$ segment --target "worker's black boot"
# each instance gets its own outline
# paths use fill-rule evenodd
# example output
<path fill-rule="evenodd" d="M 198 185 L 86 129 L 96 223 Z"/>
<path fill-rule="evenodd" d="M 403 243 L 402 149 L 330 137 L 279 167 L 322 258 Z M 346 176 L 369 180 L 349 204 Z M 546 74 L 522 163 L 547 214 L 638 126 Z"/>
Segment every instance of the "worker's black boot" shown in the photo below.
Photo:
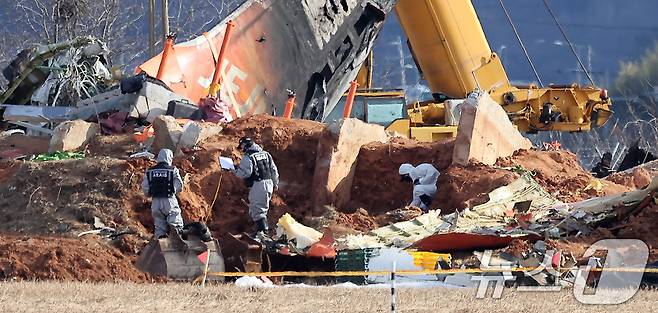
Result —
<path fill-rule="evenodd" d="M 255 220 L 255 225 L 256 231 L 254 237 L 254 239 L 259 240 L 264 237 L 269 237 L 269 228 L 267 218 L 263 218 L 256 221 Z"/>

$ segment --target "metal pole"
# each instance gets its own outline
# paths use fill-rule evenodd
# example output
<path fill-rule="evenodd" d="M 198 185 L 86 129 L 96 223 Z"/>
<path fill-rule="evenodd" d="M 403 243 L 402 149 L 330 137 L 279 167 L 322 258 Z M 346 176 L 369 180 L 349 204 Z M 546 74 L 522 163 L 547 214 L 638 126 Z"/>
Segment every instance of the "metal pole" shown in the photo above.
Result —
<path fill-rule="evenodd" d="M 225 30 L 222 45 L 220 49 L 217 62 L 215 65 L 215 69 L 210 87 L 209 88 L 209 96 L 218 96 L 219 91 L 221 84 L 221 75 L 222 65 L 227 47 L 231 36 L 232 30 L 235 26 L 235 24 L 231 19 L 227 24 Z"/>
<path fill-rule="evenodd" d="M 392 313 L 396 313 L 397 311 L 397 304 L 396 283 L 396 278 L 395 274 L 396 270 L 396 262 L 393 262 L 392 266 L 391 277 L 390 275 L 391 283 L 391 311 Z"/>
<path fill-rule="evenodd" d="M 148 13 L 149 17 L 148 21 L 149 25 L 149 44 L 148 49 L 149 57 L 154 57 L 155 55 L 155 40 L 156 42 L 155 35 L 155 0 L 149 0 L 148 9 Z"/>
<path fill-rule="evenodd" d="M 170 33 L 169 28 L 168 7 L 168 0 L 162 0 L 161 5 L 162 3 L 162 19 L 163 37 L 166 42 L 167 37 Z"/>
<path fill-rule="evenodd" d="M 167 36 L 164 45 L 163 53 L 162 54 L 160 63 L 156 78 L 160 80 L 162 79 L 165 72 L 165 70 L 168 58 L 170 53 L 173 49 L 174 41 L 174 37 L 172 36 Z"/>
<path fill-rule="evenodd" d="M 356 93 L 358 85 L 358 82 L 355 80 L 351 82 L 351 83 L 348 95 L 346 101 L 343 114 L 343 118 L 346 119 L 350 117 L 354 100 Z"/>
<path fill-rule="evenodd" d="M 291 118 L 296 99 L 294 93 L 289 93 L 284 112 L 283 117 L 289 119 Z"/>

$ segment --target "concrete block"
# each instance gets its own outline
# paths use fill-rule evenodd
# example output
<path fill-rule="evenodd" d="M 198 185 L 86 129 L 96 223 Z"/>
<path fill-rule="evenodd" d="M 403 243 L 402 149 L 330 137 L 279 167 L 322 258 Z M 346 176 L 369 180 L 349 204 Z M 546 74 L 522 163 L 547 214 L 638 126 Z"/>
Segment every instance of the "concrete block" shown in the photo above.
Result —
<path fill-rule="evenodd" d="M 317 147 L 316 162 L 313 184 L 312 196 L 314 208 L 322 208 L 326 205 L 333 205 L 340 208 L 349 202 L 357 157 L 362 146 L 371 142 L 388 142 L 388 137 L 383 127 L 379 125 L 365 123 L 357 119 L 350 118 L 345 120 L 335 122 L 327 126 L 320 139 Z"/>
<path fill-rule="evenodd" d="M 177 151 L 179 142 L 183 132 L 183 127 L 179 125 L 174 117 L 168 116 L 158 116 L 152 123 L 155 134 L 152 149 L 156 153 L 162 149 L 166 148 L 172 150 L 175 154 Z"/>
<path fill-rule="evenodd" d="M 197 145 L 205 140 L 210 137 L 220 134 L 223 128 L 221 125 L 214 123 L 188 122 L 183 128 L 183 132 L 180 138 L 178 145 L 179 148 L 191 148 Z"/>
<path fill-rule="evenodd" d="M 5 110 L 1 118 L 6 121 L 20 121 L 36 123 L 47 122 L 62 122 L 67 121 L 66 115 L 73 111 L 73 107 L 66 107 L 56 106 L 52 107 L 42 106 L 18 105 L 3 105 Z"/>
<path fill-rule="evenodd" d="M 529 149 L 533 146 L 528 139 L 522 136 L 509 119 L 506 112 L 485 92 L 476 97 L 469 97 L 462 105 L 461 114 L 453 155 L 453 164 L 466 164 L 472 159 L 488 165 L 493 165 L 498 158 L 510 156 L 518 149 Z"/>
<path fill-rule="evenodd" d="M 76 120 L 72 121 L 69 121 L 59 124 L 55 129 L 49 145 L 49 154 L 58 151 L 74 151 L 79 149 L 88 143 L 93 137 L 99 133 L 100 129 L 99 125 L 94 123 L 90 123 L 80 120 Z"/>

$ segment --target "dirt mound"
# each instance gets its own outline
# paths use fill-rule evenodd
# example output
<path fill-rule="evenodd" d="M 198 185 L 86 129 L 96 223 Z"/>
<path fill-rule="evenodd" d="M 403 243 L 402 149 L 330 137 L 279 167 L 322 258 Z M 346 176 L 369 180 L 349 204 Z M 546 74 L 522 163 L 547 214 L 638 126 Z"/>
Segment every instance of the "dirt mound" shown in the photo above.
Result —
<path fill-rule="evenodd" d="M 275 191 L 269 216 L 271 226 L 275 225 L 278 219 L 285 213 L 289 213 L 298 220 L 302 220 L 310 211 L 310 187 L 315 166 L 316 149 L 319 138 L 324 128 L 323 124 L 311 121 L 286 119 L 262 115 L 257 115 L 234 121 L 226 125 L 222 133 L 203 142 L 198 150 L 187 155 L 184 160 L 177 160 L 176 164 L 186 173 L 192 174 L 190 184 L 180 195 L 181 204 L 188 217 L 207 221 L 213 231 L 238 233 L 249 230 L 251 225 L 247 207 L 248 189 L 240 179 L 229 173 L 221 173 L 221 183 L 218 156 L 232 157 L 237 164 L 242 154 L 236 147 L 241 136 L 249 136 L 266 150 L 271 153 L 281 175 L 279 190 Z M 217 196 L 214 206 L 210 208 L 216 192 Z"/>
<path fill-rule="evenodd" d="M 149 277 L 134 267 L 131 259 L 115 249 L 97 241 L 54 237 L 24 237 L 0 235 L 0 280 L 14 279 L 41 280 L 85 281 L 96 282 L 121 281 L 144 282 L 149 281 Z"/>
<path fill-rule="evenodd" d="M 32 137 L 20 134 L 12 134 L 12 135 L 0 138 L 0 160 L 5 159 L 13 159 L 21 156 L 39 154 L 48 152 L 49 144 L 49 138 L 43 137 Z"/>
<path fill-rule="evenodd" d="M 603 189 L 599 192 L 593 189 L 586 190 L 586 187 L 595 179 L 588 171 L 584 170 L 578 161 L 576 155 L 568 151 L 563 150 L 557 151 L 518 150 L 513 156 L 507 158 L 499 159 L 496 165 L 511 167 L 518 165 L 536 174 L 535 179 L 550 193 L 554 195 L 560 200 L 566 202 L 576 202 L 598 196 L 610 195 L 625 192 L 631 190 L 627 187 L 619 185 L 612 182 L 604 182 Z"/>
<path fill-rule="evenodd" d="M 144 232 L 145 229 L 135 222 L 135 215 L 127 210 L 122 199 L 124 195 L 132 193 L 129 186 L 142 178 L 132 174 L 127 162 L 108 158 L 86 158 L 88 159 L 45 162 L 41 163 L 29 162 L 21 163 L 14 175 L 0 184 L 0 231 L 35 234 L 72 233 L 90 229 L 95 216 L 108 226 L 119 229 L 130 228 L 138 232 Z"/>
<path fill-rule="evenodd" d="M 141 189 L 143 173 L 156 162 L 138 159 L 122 160 L 93 155 L 108 155 L 114 157 L 124 157 L 136 147 L 127 135 L 98 137 L 89 147 L 91 157 L 85 159 L 47 162 L 2 163 L 0 185 L 0 231 L 36 234 L 69 234 L 90 229 L 95 217 L 99 217 L 106 225 L 120 229 L 129 228 L 135 231 L 145 240 L 149 237 L 153 227 L 149 201 Z M 237 161 L 242 154 L 236 149 L 240 136 L 250 136 L 272 154 L 281 172 L 281 184 L 272 201 L 271 220 L 273 226 L 280 216 L 287 212 L 301 220 L 310 208 L 308 190 L 315 164 L 315 149 L 320 134 L 323 130 L 322 124 L 310 121 L 281 119 L 264 116 L 252 116 L 228 124 L 222 134 L 208 140 L 198 149 L 175 159 L 174 163 L 181 171 L 182 175 L 189 174 L 189 182 L 179 196 L 179 200 L 185 221 L 204 221 L 209 223 L 214 231 L 240 232 L 248 229 L 251 223 L 247 211 L 247 188 L 241 180 L 229 173 L 223 173 L 217 193 L 220 174 L 218 159 L 220 155 L 232 157 Z M 210 207 L 217 192 L 215 206 Z"/>
<path fill-rule="evenodd" d="M 357 209 L 354 213 L 348 214 L 338 212 L 338 217 L 336 220 L 336 225 L 342 225 L 361 232 L 368 232 L 377 228 L 380 226 L 376 219 L 368 214 L 368 212 L 364 209 Z"/>
<path fill-rule="evenodd" d="M 637 214 L 629 217 L 629 220 L 619 224 L 618 226 L 610 228 L 616 236 L 616 238 L 633 239 L 639 239 L 646 243 L 650 247 L 652 261 L 658 260 L 658 233 L 656 233 L 655 228 L 658 223 L 658 204 L 654 203 L 642 209 L 643 210 Z"/>
<path fill-rule="evenodd" d="M 658 161 L 653 161 L 629 170 L 613 174 L 605 178 L 605 180 L 613 182 L 620 185 L 626 186 L 633 189 L 643 189 L 651 182 L 652 178 L 658 176 Z"/>
<path fill-rule="evenodd" d="M 21 163 L 22 162 L 16 161 L 0 161 L 0 184 L 3 184 L 12 177 L 13 177 L 20 167 Z"/>
<path fill-rule="evenodd" d="M 393 138 L 390 143 L 371 143 L 361 148 L 357 161 L 352 189 L 351 202 L 347 208 L 338 208 L 345 212 L 353 212 L 358 208 L 365 208 L 372 215 L 379 215 L 397 208 L 403 207 L 411 202 L 412 184 L 401 182 L 398 172 L 399 166 L 404 163 L 410 163 L 416 165 L 423 163 L 433 164 L 442 173 L 450 164 L 452 160 L 453 140 L 430 143 L 426 143 L 397 138 Z"/>
<path fill-rule="evenodd" d="M 493 168 L 483 164 L 471 162 L 467 165 L 455 165 L 450 167 L 439 177 L 437 194 L 434 201 L 436 208 L 442 209 L 442 214 L 450 213 L 455 211 L 485 203 L 489 200 L 488 193 L 498 188 L 509 184 L 519 177 L 518 175 L 510 171 Z"/>
<path fill-rule="evenodd" d="M 95 156 L 99 157 L 106 156 L 122 159 L 128 158 L 131 154 L 135 153 L 139 148 L 139 144 L 134 139 L 133 134 L 119 134 L 121 135 L 105 136 L 97 136 L 92 139 L 87 148 L 88 156 Z"/>

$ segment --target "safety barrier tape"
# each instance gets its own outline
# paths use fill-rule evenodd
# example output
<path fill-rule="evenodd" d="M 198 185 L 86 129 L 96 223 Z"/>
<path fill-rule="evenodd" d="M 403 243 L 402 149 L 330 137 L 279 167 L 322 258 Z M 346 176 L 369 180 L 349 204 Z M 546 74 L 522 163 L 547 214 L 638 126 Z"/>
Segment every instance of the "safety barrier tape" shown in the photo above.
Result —
<path fill-rule="evenodd" d="M 258 277 L 262 276 L 267 277 L 282 277 L 286 276 L 309 277 L 338 277 L 361 276 L 377 276 L 390 275 L 392 271 L 336 271 L 332 272 L 302 271 L 282 271 L 280 272 L 253 272 L 249 273 L 243 272 L 209 272 L 207 276 L 224 277 L 238 277 L 247 276 Z M 472 274 L 483 273 L 521 272 L 529 272 L 545 270 L 545 267 L 537 267 L 533 268 L 487 268 L 432 270 L 416 271 L 418 270 L 402 270 L 394 272 L 396 275 L 405 276 L 436 275 L 446 275 L 464 273 Z M 604 271 L 609 272 L 648 273 L 658 273 L 658 268 L 591 268 L 590 272 L 600 272 Z M 571 268 L 567 270 L 578 270 L 581 268 Z M 562 273 L 568 269 L 562 268 Z"/>

